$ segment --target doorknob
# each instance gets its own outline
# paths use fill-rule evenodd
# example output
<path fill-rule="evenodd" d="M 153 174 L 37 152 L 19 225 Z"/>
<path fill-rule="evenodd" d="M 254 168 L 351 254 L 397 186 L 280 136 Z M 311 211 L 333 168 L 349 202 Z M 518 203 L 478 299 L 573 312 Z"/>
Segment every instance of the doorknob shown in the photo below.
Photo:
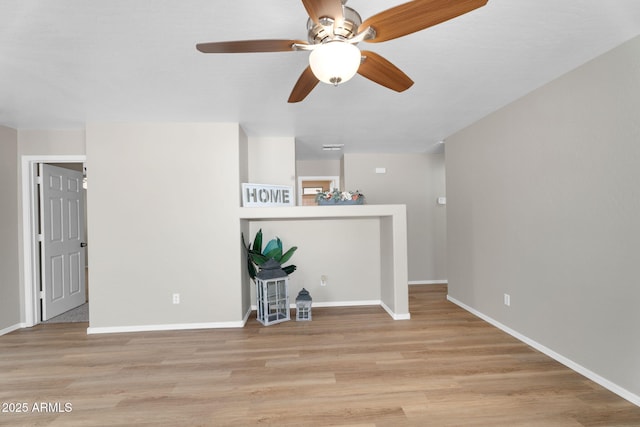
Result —
<path fill-rule="evenodd" d="M 84 248 L 85 247 L 87 247 L 87 243 L 86 242 L 82 242 L 81 241 L 80 246 Z"/>

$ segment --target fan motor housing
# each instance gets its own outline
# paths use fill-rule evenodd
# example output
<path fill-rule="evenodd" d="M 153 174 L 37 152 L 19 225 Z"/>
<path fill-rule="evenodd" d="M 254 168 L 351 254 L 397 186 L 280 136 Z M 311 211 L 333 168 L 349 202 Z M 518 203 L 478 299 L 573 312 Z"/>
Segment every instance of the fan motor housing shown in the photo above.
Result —
<path fill-rule="evenodd" d="M 358 29 L 362 22 L 360 15 L 353 9 L 343 5 L 344 19 L 340 22 L 336 22 L 333 18 L 327 17 L 320 17 L 318 24 L 309 18 L 307 23 L 308 35 L 308 41 L 312 44 L 318 44 L 325 43 L 329 41 L 337 39 L 348 40 L 352 38 L 358 33 Z"/>

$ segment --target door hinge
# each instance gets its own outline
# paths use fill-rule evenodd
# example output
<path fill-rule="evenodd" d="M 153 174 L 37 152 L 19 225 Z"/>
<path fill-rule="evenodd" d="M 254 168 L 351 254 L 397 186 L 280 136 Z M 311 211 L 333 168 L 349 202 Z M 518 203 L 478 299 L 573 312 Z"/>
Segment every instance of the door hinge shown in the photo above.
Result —
<path fill-rule="evenodd" d="M 40 242 L 44 241 L 44 235 L 42 234 L 38 234 L 37 236 L 37 240 Z"/>
<path fill-rule="evenodd" d="M 41 299 L 45 299 L 45 293 L 44 291 L 40 291 L 39 294 L 39 298 Z"/>
<path fill-rule="evenodd" d="M 43 183 L 43 177 L 41 176 L 37 176 L 36 178 L 36 182 L 38 185 L 42 185 Z"/>

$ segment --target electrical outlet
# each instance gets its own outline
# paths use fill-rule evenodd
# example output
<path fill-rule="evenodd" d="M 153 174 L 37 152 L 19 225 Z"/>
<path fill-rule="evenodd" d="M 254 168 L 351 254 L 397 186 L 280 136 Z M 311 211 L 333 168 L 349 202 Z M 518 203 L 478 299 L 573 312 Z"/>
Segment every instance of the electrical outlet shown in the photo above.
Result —
<path fill-rule="evenodd" d="M 327 277 L 326 275 L 322 275 L 320 279 L 320 286 L 326 286 L 327 284 Z"/>
<path fill-rule="evenodd" d="M 180 304 L 180 294 L 178 293 L 174 293 L 172 296 L 173 305 L 174 304 Z"/>
<path fill-rule="evenodd" d="M 505 293 L 504 296 L 504 305 L 506 306 L 510 306 L 510 295 Z"/>

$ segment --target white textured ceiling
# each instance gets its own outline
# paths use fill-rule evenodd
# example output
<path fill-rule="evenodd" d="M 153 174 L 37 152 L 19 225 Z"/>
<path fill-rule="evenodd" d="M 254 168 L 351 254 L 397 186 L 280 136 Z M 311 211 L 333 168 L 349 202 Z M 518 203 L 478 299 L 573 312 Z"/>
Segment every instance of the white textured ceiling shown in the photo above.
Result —
<path fill-rule="evenodd" d="M 308 62 L 308 53 L 302 52 L 203 55 L 194 48 L 197 42 L 273 38 L 306 39 L 306 11 L 299 0 L 0 0 L 0 124 L 19 129 L 50 129 L 81 128 L 90 121 L 176 121 L 239 122 L 250 136 L 295 136 L 298 159 L 334 157 L 340 153 L 320 151 L 321 144 L 344 143 L 344 152 L 421 152 L 432 150 L 436 143 L 493 111 L 629 39 L 640 34 L 640 0 L 489 0 L 487 6 L 427 30 L 384 43 L 361 43 L 361 47 L 382 54 L 416 81 L 408 91 L 398 94 L 359 76 L 338 87 L 319 84 L 301 104 L 286 103 L 293 85 Z M 348 4 L 366 18 L 403 1 L 351 0 Z"/>

